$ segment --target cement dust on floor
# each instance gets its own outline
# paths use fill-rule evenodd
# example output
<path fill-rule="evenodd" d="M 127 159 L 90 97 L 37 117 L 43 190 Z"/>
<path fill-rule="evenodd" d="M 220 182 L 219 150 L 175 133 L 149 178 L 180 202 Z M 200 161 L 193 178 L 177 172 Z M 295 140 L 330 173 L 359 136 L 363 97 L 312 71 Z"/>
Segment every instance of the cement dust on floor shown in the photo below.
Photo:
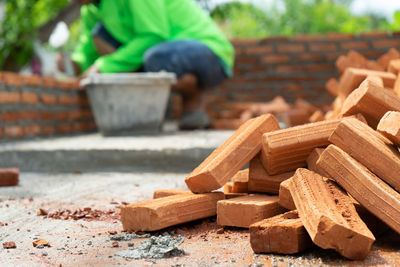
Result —
<path fill-rule="evenodd" d="M 122 226 L 117 216 L 102 216 L 91 219 L 68 220 L 47 218 L 36 215 L 40 208 L 53 212 L 68 209 L 72 211 L 89 207 L 93 210 L 97 209 L 104 212 L 113 211 L 117 214 L 122 203 L 134 203 L 152 198 L 153 190 L 171 188 L 184 188 L 184 174 L 136 173 L 103 173 L 57 174 L 22 173 L 20 185 L 16 187 L 0 188 L 0 222 L 8 225 L 0 226 L 0 244 L 11 240 L 16 243 L 17 249 L 0 249 L 0 266 L 67 266 L 107 266 L 116 265 L 145 266 L 149 265 L 170 266 L 254 266 L 263 264 L 267 266 L 314 265 L 328 264 L 337 265 L 354 265 L 367 264 L 394 265 L 400 262 L 400 238 L 390 232 L 379 238 L 368 258 L 363 263 L 347 261 L 334 252 L 326 251 L 316 248 L 296 256 L 256 255 L 251 250 L 248 231 L 229 227 L 222 231 L 213 218 L 166 229 L 152 234 L 157 235 L 167 232 L 185 237 L 185 242 L 179 247 L 185 251 L 185 255 L 166 259 L 146 260 L 130 260 L 114 256 L 116 252 L 128 249 L 128 242 L 120 241 L 117 248 L 110 239 L 110 232 L 116 231 L 121 234 Z M 33 247 L 32 242 L 41 238 L 48 240 L 51 246 L 40 249 Z M 134 239 L 134 247 L 139 246 L 143 239 Z"/>

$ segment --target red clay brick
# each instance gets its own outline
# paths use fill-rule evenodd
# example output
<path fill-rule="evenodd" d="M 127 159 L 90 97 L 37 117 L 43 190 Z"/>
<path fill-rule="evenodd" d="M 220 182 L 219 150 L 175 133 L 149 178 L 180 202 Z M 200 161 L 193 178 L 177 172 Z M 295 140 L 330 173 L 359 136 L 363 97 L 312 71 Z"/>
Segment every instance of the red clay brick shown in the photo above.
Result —
<path fill-rule="evenodd" d="M 38 102 L 38 95 L 34 94 L 36 93 L 30 92 L 22 92 L 21 95 L 22 102 L 28 104 L 37 104 Z"/>
<path fill-rule="evenodd" d="M 369 47 L 369 43 L 365 41 L 353 41 L 355 42 L 351 42 L 341 43 L 341 48 L 346 50 L 353 49 L 364 49 Z"/>
<path fill-rule="evenodd" d="M 334 182 L 306 169 L 298 169 L 290 184 L 290 191 L 302 222 L 313 242 L 320 247 L 324 249 L 334 249 L 344 257 L 355 260 L 362 260 L 369 254 L 371 246 L 375 240 L 373 235 L 359 216 L 349 196 Z"/>
<path fill-rule="evenodd" d="M 320 61 L 324 59 L 323 55 L 319 54 L 307 54 L 302 53 L 298 54 L 295 54 L 294 57 L 296 60 L 303 61 Z"/>
<path fill-rule="evenodd" d="M 244 50 L 246 54 L 254 55 L 263 54 L 272 53 L 274 50 L 275 49 L 271 46 L 258 46 L 254 47 L 248 47 Z"/>
<path fill-rule="evenodd" d="M 191 191 L 178 189 L 160 189 L 162 190 L 158 190 L 154 191 L 153 195 L 153 199 L 157 199 L 159 198 L 171 196 L 175 195 L 186 194 L 193 194 Z"/>
<path fill-rule="evenodd" d="M 75 96 L 63 95 L 59 97 L 59 104 L 64 105 L 75 105 L 79 104 L 79 97 Z"/>
<path fill-rule="evenodd" d="M 336 181 L 364 207 L 373 214 L 388 225 L 395 231 L 400 234 L 400 194 L 374 174 L 359 162 L 341 149 L 334 145 L 330 145 L 321 156 L 320 160 L 317 163 L 318 167 L 322 169 L 326 172 Z"/>
<path fill-rule="evenodd" d="M 70 90 L 77 90 L 82 89 L 79 86 L 79 80 L 77 79 L 73 79 L 75 80 L 68 80 L 60 81 L 62 80 L 57 81 L 58 85 L 61 89 Z"/>
<path fill-rule="evenodd" d="M 14 186 L 18 185 L 19 181 L 19 169 L 15 168 L 9 168 L 7 169 L 0 169 L 0 187 L 5 186 Z"/>
<path fill-rule="evenodd" d="M 279 125 L 275 118 L 271 115 L 267 114 L 251 120 L 250 120 L 245 123 L 223 144 L 218 148 L 202 163 L 187 177 L 185 181 L 190 190 L 195 193 L 208 192 L 215 190 L 221 187 L 236 173 L 260 151 L 261 147 L 261 134 L 267 132 L 274 130 L 279 129 Z"/>
<path fill-rule="evenodd" d="M 256 57 L 250 57 L 240 56 L 235 58 L 235 64 L 257 64 L 259 61 L 260 60 Z"/>
<path fill-rule="evenodd" d="M 392 59 L 394 60 L 390 60 L 389 64 L 388 71 L 396 75 L 397 76 L 399 75 L 400 71 L 400 59 Z"/>
<path fill-rule="evenodd" d="M 279 194 L 279 205 L 283 207 L 288 210 L 295 210 L 296 208 L 292 197 L 290 192 L 290 188 L 291 178 L 289 178 L 281 183 L 280 185 Z"/>
<path fill-rule="evenodd" d="M 395 144 L 400 147 L 400 112 L 389 111 L 383 116 L 378 125 L 377 129 L 381 134 L 385 136 L 389 139 Z"/>
<path fill-rule="evenodd" d="M 36 120 L 38 117 L 38 112 L 33 110 L 28 110 L 30 111 L 21 111 L 20 114 L 20 119 L 23 120 Z"/>
<path fill-rule="evenodd" d="M 249 172 L 249 169 L 244 169 L 246 170 L 242 170 L 237 173 L 236 173 L 232 179 L 232 188 L 231 193 L 248 193 Z"/>
<path fill-rule="evenodd" d="M 45 111 L 41 111 L 39 114 L 39 118 L 42 120 L 53 120 L 55 117 L 55 113 L 53 112 Z"/>
<path fill-rule="evenodd" d="M 0 92 L 0 103 L 6 103 L 4 104 L 11 103 L 19 103 L 21 99 L 21 97 L 20 93 L 16 92 Z"/>
<path fill-rule="evenodd" d="M 57 104 L 57 97 L 56 95 L 46 94 L 42 94 L 40 97 L 42 103 L 48 105 L 53 105 Z"/>
<path fill-rule="evenodd" d="M 36 75 L 22 75 L 21 77 L 23 80 L 23 84 L 29 86 L 38 87 L 42 85 L 42 78 L 40 76 Z"/>
<path fill-rule="evenodd" d="M 15 73 L 9 72 L 3 72 L 3 79 L 6 85 L 18 87 L 21 87 L 23 82 L 23 79 L 22 81 L 21 76 Z"/>
<path fill-rule="evenodd" d="M 338 96 L 339 90 L 339 83 L 337 79 L 333 78 L 331 78 L 326 84 L 325 86 L 326 88 L 332 96 Z"/>
<path fill-rule="evenodd" d="M 289 212 L 266 219 L 251 225 L 249 230 L 250 232 L 250 243 L 252 248 L 255 253 L 268 253 L 291 254 L 299 253 L 313 246 L 313 242 L 311 240 L 298 215 L 298 211 L 289 211 Z"/>
<path fill-rule="evenodd" d="M 8 138 L 19 138 L 23 136 L 23 128 L 20 126 L 6 126 L 5 129 L 5 136 Z"/>
<path fill-rule="evenodd" d="M 316 44 L 310 44 L 310 50 L 313 51 L 336 51 L 337 49 L 337 45 L 335 44 L 330 43 L 324 44 L 326 43 L 318 43 Z"/>
<path fill-rule="evenodd" d="M 271 64 L 284 63 L 288 63 L 290 61 L 290 57 L 286 55 L 268 55 L 263 57 L 263 62 L 266 63 Z"/>
<path fill-rule="evenodd" d="M 9 122 L 15 122 L 19 120 L 20 118 L 20 113 L 18 112 L 4 112 L 0 114 L 2 122 L 6 123 Z"/>
<path fill-rule="evenodd" d="M 55 127 L 53 126 L 42 126 L 41 129 L 40 133 L 44 135 L 52 135 L 56 133 L 57 132 Z"/>
<path fill-rule="evenodd" d="M 400 45 L 400 40 L 396 40 L 388 39 L 386 40 L 377 40 L 372 42 L 373 46 L 373 47 L 378 48 L 382 48 L 399 47 Z"/>
<path fill-rule="evenodd" d="M 400 57 L 400 53 L 397 49 L 393 48 L 391 48 L 388 52 L 382 55 L 377 61 L 377 63 L 383 67 L 385 71 L 388 70 L 389 66 L 391 60 L 399 59 Z M 399 43 L 400 45 L 400 40 Z"/>
<path fill-rule="evenodd" d="M 23 130 L 25 135 L 36 136 L 40 134 L 41 133 L 41 129 L 39 125 L 32 125 L 28 126 L 24 126 L 24 129 Z"/>
<path fill-rule="evenodd" d="M 278 201 L 279 200 L 277 196 L 260 195 L 249 195 L 247 196 L 239 197 L 231 199 L 218 201 L 217 206 L 217 223 L 222 226 L 230 226 L 248 228 L 252 224 L 264 219 L 280 214 L 284 212 L 283 208 L 279 206 Z"/>
<path fill-rule="evenodd" d="M 341 111 L 341 115 L 346 116 L 354 115 L 360 113 L 365 117 L 369 125 L 375 129 L 384 114 L 389 111 L 400 111 L 400 100 L 394 92 L 394 91 L 382 88 L 377 85 L 373 82 L 367 79 L 361 84 L 359 88 L 355 90 L 349 95 L 344 103 Z"/>
<path fill-rule="evenodd" d="M 42 77 L 42 83 L 45 88 L 56 88 L 58 86 L 58 82 L 57 79 L 56 79 L 52 77 Z"/>
<path fill-rule="evenodd" d="M 326 121 L 308 124 L 280 130 L 264 134 L 262 138 L 262 154 L 261 158 L 264 167 L 270 175 L 275 175 L 295 170 L 298 168 L 306 166 L 307 162 L 306 163 L 307 158 L 314 148 L 323 147 L 329 145 L 328 139 L 340 122 L 340 120 L 332 120 L 330 121 Z"/>
<path fill-rule="evenodd" d="M 73 132 L 72 127 L 72 126 L 73 125 L 65 123 L 67 124 L 61 124 L 56 127 L 56 132 L 58 133 L 65 134 Z"/>
<path fill-rule="evenodd" d="M 280 184 L 294 175 L 294 172 L 290 172 L 272 176 L 268 174 L 261 163 L 260 154 L 259 154 L 250 161 L 249 174 L 248 187 L 248 191 L 253 192 L 258 192 L 274 194 L 278 194 L 279 192 Z"/>
<path fill-rule="evenodd" d="M 135 204 L 131 204 L 126 206 L 122 206 L 121 211 L 121 220 L 124 230 L 129 231 L 153 231 L 160 230 L 167 227 L 183 223 L 214 216 L 216 212 L 217 201 L 224 199 L 224 194 L 220 192 L 215 193 L 201 194 L 183 194 L 160 198 L 147 201 Z"/>
<path fill-rule="evenodd" d="M 365 124 L 353 118 L 343 119 L 329 138 L 329 141 L 343 150 L 377 175 L 383 180 L 392 186 L 397 190 L 400 191 L 400 182 L 399 178 L 400 168 L 400 153 L 392 144 L 389 140 Z"/>
<path fill-rule="evenodd" d="M 287 53 L 285 52 L 294 53 L 300 53 L 305 51 L 305 46 L 302 44 L 282 44 L 284 45 L 279 45 L 277 48 L 279 53 Z"/>
<path fill-rule="evenodd" d="M 307 167 L 308 169 L 317 173 L 325 177 L 328 177 L 326 173 L 322 170 L 318 168 L 316 164 L 322 153 L 323 153 L 324 149 L 320 148 L 315 148 L 308 157 L 307 160 Z"/>

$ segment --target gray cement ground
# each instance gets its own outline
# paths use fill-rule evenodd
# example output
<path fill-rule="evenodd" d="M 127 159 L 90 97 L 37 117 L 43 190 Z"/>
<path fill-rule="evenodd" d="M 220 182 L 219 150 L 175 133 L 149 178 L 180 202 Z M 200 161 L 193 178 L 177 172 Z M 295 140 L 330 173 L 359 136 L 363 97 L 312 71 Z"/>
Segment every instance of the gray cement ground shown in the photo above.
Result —
<path fill-rule="evenodd" d="M 190 132 L 172 132 L 151 136 L 119 137 L 104 137 L 99 134 L 48 139 L 4 143 L 0 144 L 0 167 L 6 167 L 13 166 L 18 167 L 23 171 L 48 172 L 100 171 L 114 172 L 119 171 L 137 171 L 188 172 L 198 165 L 201 161 L 228 138 L 233 133 L 229 131 L 192 131 Z"/>

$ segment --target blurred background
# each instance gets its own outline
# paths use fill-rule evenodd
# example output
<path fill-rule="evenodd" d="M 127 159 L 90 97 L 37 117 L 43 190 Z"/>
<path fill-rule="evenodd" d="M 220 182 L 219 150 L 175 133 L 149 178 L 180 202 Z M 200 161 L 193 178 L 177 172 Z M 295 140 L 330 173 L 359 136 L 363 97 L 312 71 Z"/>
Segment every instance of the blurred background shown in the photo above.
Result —
<path fill-rule="evenodd" d="M 394 0 L 250 0 L 233 1 L 224 0 L 197 0 L 198 4 L 204 8 L 219 25 L 229 39 L 258 39 L 273 36 L 292 36 L 298 34 L 315 34 L 336 32 L 354 34 L 375 31 L 400 31 L 400 1 Z M 77 43 L 79 31 L 79 11 L 80 5 L 72 0 L 0 0 L 0 70 L 39 74 L 49 76 L 60 76 L 56 71 L 54 56 L 59 52 L 70 53 Z"/>

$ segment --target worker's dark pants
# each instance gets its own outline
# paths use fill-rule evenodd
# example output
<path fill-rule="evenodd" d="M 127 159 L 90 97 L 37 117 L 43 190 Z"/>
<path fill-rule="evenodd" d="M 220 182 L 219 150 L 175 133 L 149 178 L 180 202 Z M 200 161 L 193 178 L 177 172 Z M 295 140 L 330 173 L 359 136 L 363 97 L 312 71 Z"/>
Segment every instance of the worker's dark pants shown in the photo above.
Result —
<path fill-rule="evenodd" d="M 165 71 L 175 73 L 179 78 L 188 73 L 194 74 L 198 78 L 199 88 L 212 88 L 218 86 L 226 77 L 222 61 L 212 50 L 202 43 L 196 40 L 178 40 L 174 41 L 169 41 L 161 43 L 147 50 L 144 57 L 143 67 L 138 71 L 153 72 Z M 101 23 L 96 25 L 92 32 L 94 38 L 102 47 L 108 53 L 114 49 L 116 50 L 122 45 L 112 37 Z"/>

